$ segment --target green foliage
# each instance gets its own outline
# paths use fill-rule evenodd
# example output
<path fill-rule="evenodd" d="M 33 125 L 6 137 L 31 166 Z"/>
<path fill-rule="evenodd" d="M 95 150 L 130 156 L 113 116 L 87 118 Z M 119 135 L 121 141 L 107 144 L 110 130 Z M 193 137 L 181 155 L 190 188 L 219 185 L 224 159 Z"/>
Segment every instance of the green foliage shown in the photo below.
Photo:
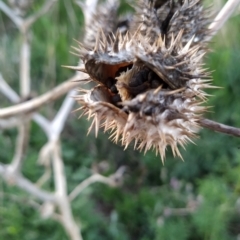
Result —
<path fill-rule="evenodd" d="M 203 198 L 203 202 L 195 214 L 194 213 L 193 219 L 197 227 L 198 233 L 205 239 L 230 239 L 229 235 L 227 231 L 227 227 L 230 219 L 230 217 L 233 212 L 234 211 L 232 207 L 236 199 L 233 193 L 229 191 L 226 183 L 222 179 L 215 177 L 215 178 L 211 177 L 201 181 L 199 191 Z"/>
<path fill-rule="evenodd" d="M 202 129 L 199 139 L 195 141 L 196 145 L 188 145 L 185 150 L 180 150 L 185 160 L 173 159 L 169 150 L 164 166 L 152 151 L 144 155 L 132 150 L 131 146 L 125 151 L 119 146 L 115 145 L 108 140 L 107 134 L 101 134 L 96 140 L 93 133 L 86 137 L 87 129 L 90 124 L 84 118 L 77 120 L 78 114 L 71 114 L 62 136 L 62 150 L 69 192 L 79 183 L 91 175 L 93 166 L 106 160 L 108 167 L 103 174 L 111 174 L 120 166 L 124 165 L 128 168 L 123 186 L 119 188 L 111 188 L 100 183 L 93 185 L 86 189 L 73 201 L 72 206 L 75 218 L 81 225 L 85 240 L 129 240 L 133 239 L 144 240 L 236 240 L 240 233 L 239 227 L 240 221 L 239 211 L 240 177 L 240 144 L 239 139 Z M 71 76 L 73 72 L 61 67 L 61 65 L 76 65 L 78 59 L 70 54 L 70 46 L 75 44 L 73 39 L 81 39 L 82 34 L 83 15 L 79 8 L 70 0 L 59 0 L 56 6 L 45 16 L 39 19 L 34 25 L 32 31 L 32 42 L 31 75 L 33 83 L 32 90 L 41 94 Z M 206 66 L 213 70 L 213 84 L 223 89 L 211 90 L 210 104 L 214 107 L 207 113 L 207 117 L 234 126 L 240 126 L 239 102 L 240 56 L 239 32 L 240 22 L 239 17 L 233 17 L 226 26 L 223 32 L 218 34 L 211 45 L 213 51 L 206 56 Z M 7 185 L 0 180 L 0 240 L 36 240 L 40 239 L 53 240 L 66 240 L 67 236 L 59 224 L 51 220 L 42 219 L 31 202 L 28 195 L 14 186 Z M 14 89 L 18 90 L 18 75 L 20 38 L 16 29 L 6 16 L 0 12 L 0 45 L 1 49 L 0 60 L 0 71 Z M 46 141 L 46 137 L 34 122 L 31 127 L 30 147 L 27 152 L 22 173 L 32 181 L 36 182 L 45 170 L 42 166 L 37 165 L 38 152 Z M 13 156 L 17 130 L 13 129 L 0 133 L 0 160 L 4 163 L 9 163 Z M 52 118 L 60 105 L 61 100 L 40 109 L 48 118 Z M 53 183 L 51 179 L 44 186 L 46 190 L 53 190 Z M 43 1 L 36 1 L 31 12 L 38 9 Z M 0 96 L 1 107 L 10 103 Z M 127 11 L 124 3 L 121 8 L 121 12 Z M 185 213 L 178 212 L 183 209 Z"/>

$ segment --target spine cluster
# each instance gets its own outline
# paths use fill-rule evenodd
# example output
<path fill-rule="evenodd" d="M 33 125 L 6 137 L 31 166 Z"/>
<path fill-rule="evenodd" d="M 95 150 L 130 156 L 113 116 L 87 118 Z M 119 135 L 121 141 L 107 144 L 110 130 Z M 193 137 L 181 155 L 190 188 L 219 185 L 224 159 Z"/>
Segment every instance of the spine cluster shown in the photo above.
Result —
<path fill-rule="evenodd" d="M 164 161 L 167 146 L 171 147 L 173 154 L 181 157 L 178 145 L 183 146 L 194 138 L 199 129 L 198 122 L 207 107 L 202 105 L 207 99 L 207 95 L 204 91 L 205 88 L 212 88 L 209 73 L 203 68 L 202 59 L 206 51 L 207 39 L 209 32 L 207 28 L 210 19 L 209 14 L 203 7 L 201 0 L 153 0 L 145 1 L 138 1 L 135 16 L 130 20 L 121 21 L 125 24 L 124 29 L 117 21 L 117 8 L 107 2 L 98 11 L 99 21 L 93 18 L 94 24 L 86 29 L 88 43 L 79 44 L 79 48 L 75 48 L 85 66 L 85 70 L 89 75 L 91 80 L 96 85 L 91 89 L 82 91 L 77 100 L 82 106 L 83 114 L 87 114 L 89 119 L 93 118 L 91 128 L 95 125 L 96 135 L 100 127 L 111 132 L 111 138 L 116 142 L 120 141 L 126 147 L 133 142 L 135 148 L 146 152 L 153 147 Z"/>

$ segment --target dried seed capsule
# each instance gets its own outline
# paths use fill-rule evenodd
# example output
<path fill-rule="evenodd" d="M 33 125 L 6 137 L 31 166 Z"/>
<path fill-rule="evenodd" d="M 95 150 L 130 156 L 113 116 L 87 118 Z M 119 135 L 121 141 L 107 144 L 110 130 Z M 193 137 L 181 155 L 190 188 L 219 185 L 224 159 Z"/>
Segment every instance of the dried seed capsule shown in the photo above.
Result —
<path fill-rule="evenodd" d="M 119 94 L 116 94 L 112 96 L 112 100 L 113 104 L 117 105 L 118 102 L 121 102 L 121 98 Z"/>
<path fill-rule="evenodd" d="M 116 34 L 109 24 L 104 23 L 101 27 L 88 29 L 91 34 L 99 32 L 97 36 L 93 36 L 94 45 L 81 46 L 80 56 L 91 79 L 101 86 L 88 91 L 84 89 L 77 99 L 82 106 L 83 111 L 93 117 L 96 124 L 96 132 L 100 126 L 114 131 L 112 138 L 116 142 L 121 138 L 123 145 L 127 146 L 134 141 L 138 149 L 147 152 L 152 146 L 164 161 L 167 146 L 171 147 L 174 155 L 181 157 L 177 144 L 183 146 L 194 137 L 199 129 L 198 122 L 206 108 L 200 104 L 208 98 L 202 89 L 211 87 L 208 81 L 208 73 L 202 67 L 202 57 L 206 47 L 206 42 L 209 36 L 207 13 L 202 6 L 202 0 L 139 0 L 136 9 L 136 15 L 130 23 L 128 34 L 123 34 L 119 30 Z M 111 19 L 105 23 L 112 23 L 112 14 L 110 14 Z M 107 8 L 106 12 L 111 13 L 111 9 Z M 95 22 L 100 26 L 98 17 Z"/>
<path fill-rule="evenodd" d="M 157 79 L 153 79 L 150 83 L 150 87 L 154 89 L 159 87 L 161 85 L 161 81 L 160 81 Z"/>
<path fill-rule="evenodd" d="M 132 64 L 127 66 L 121 67 L 119 68 L 115 75 L 115 77 L 119 77 L 123 71 L 124 72 L 125 72 L 132 67 Z"/>
<path fill-rule="evenodd" d="M 106 84 L 107 88 L 111 89 L 111 87 L 115 84 L 116 80 L 114 78 L 110 77 L 108 77 L 106 81 Z"/>
<path fill-rule="evenodd" d="M 138 86 L 143 84 L 144 82 L 148 81 L 148 75 L 150 70 L 148 68 L 144 68 L 142 69 L 134 75 L 134 76 L 129 82 L 129 87 L 138 87 Z"/>
<path fill-rule="evenodd" d="M 159 77 L 155 72 L 151 71 L 150 71 L 148 75 L 148 79 L 150 86 L 150 88 L 154 88 L 153 89 L 157 88 L 161 85 L 162 85 L 164 89 L 168 89 L 170 87 L 166 84 L 168 83 L 166 83 L 160 78 Z"/>
<path fill-rule="evenodd" d="M 143 113 L 147 116 L 149 116 L 153 114 L 153 112 L 154 108 L 151 106 L 147 107 L 147 108 L 143 110 Z"/>
<path fill-rule="evenodd" d="M 144 83 L 135 87 L 126 87 L 129 93 L 133 96 L 137 96 L 137 95 L 146 91 L 149 89 L 149 84 L 148 82 L 144 82 Z"/>
<path fill-rule="evenodd" d="M 110 89 L 112 93 L 118 93 L 118 91 L 116 87 L 116 85 L 112 85 Z"/>

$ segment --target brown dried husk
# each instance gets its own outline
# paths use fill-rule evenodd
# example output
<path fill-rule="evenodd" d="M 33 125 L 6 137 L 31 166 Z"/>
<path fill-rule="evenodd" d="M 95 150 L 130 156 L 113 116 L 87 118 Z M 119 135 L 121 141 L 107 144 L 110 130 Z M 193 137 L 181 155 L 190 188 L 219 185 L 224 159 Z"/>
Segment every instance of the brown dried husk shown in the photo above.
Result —
<path fill-rule="evenodd" d="M 136 16 L 130 24 L 129 31 L 125 34 L 118 32 L 114 34 L 108 34 L 104 26 L 100 26 L 96 33 L 94 46 L 80 45 L 76 49 L 85 66 L 85 70 L 97 85 L 91 89 L 82 91 L 80 95 L 76 98 L 79 103 L 84 114 L 88 115 L 88 119 L 93 119 L 90 129 L 95 125 L 96 136 L 100 127 L 104 127 L 104 131 L 111 131 L 110 138 L 115 142 L 120 141 L 126 148 L 132 141 L 136 149 L 147 151 L 153 147 L 164 161 L 167 146 L 171 147 L 173 154 L 181 157 L 178 145 L 183 146 L 188 142 L 193 140 L 200 128 L 197 123 L 207 109 L 203 104 L 207 99 L 207 95 L 202 89 L 212 88 L 210 74 L 203 68 L 202 59 L 206 50 L 206 39 L 208 34 L 207 25 L 209 19 L 203 8 L 200 0 L 186 0 L 181 4 L 177 1 L 166 1 L 162 4 L 157 4 L 157 1 L 140 1 L 137 8 Z M 163 23 L 172 14 L 166 29 Z M 166 16 L 167 9 L 172 12 Z M 115 98 L 119 98 L 121 101 L 115 102 Z M 119 74 L 120 69 L 125 69 Z M 153 76 L 152 80 L 149 76 Z"/>

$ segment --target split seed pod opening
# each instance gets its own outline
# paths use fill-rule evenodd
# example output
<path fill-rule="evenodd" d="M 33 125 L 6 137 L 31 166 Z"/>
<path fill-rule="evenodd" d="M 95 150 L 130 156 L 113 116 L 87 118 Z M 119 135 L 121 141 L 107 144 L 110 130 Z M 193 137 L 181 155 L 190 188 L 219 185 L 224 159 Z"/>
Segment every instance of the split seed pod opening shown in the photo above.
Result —
<path fill-rule="evenodd" d="M 203 9 L 201 0 L 185 0 L 145 1 L 138 1 L 135 17 L 125 20 L 127 31 L 121 31 L 117 22 L 113 25 L 111 13 L 116 14 L 117 5 L 106 2 L 102 8 L 105 9 L 100 18 L 105 20 L 103 22 L 93 18 L 92 29 L 98 29 L 94 33 L 88 25 L 86 29 L 88 40 L 75 49 L 79 55 L 92 82 L 96 84 L 90 90 L 82 90 L 81 94 L 76 97 L 84 114 L 88 115 L 88 119 L 94 118 L 90 129 L 95 125 L 96 136 L 100 127 L 111 132 L 110 138 L 115 142 L 120 142 L 126 147 L 133 142 L 135 148 L 145 152 L 152 148 L 164 159 L 167 146 L 171 147 L 173 154 L 181 157 L 178 146 L 183 146 L 194 138 L 199 129 L 198 121 L 207 107 L 201 105 L 206 101 L 207 95 L 202 89 L 211 88 L 209 73 L 203 68 L 202 59 L 206 50 L 206 40 L 209 33 L 207 27 L 209 22 L 208 13 Z M 110 33 L 108 21 L 109 13 L 111 17 L 111 24 L 112 28 Z M 111 12 L 106 14 L 106 8 Z M 96 14 L 101 15 L 100 9 Z"/>

